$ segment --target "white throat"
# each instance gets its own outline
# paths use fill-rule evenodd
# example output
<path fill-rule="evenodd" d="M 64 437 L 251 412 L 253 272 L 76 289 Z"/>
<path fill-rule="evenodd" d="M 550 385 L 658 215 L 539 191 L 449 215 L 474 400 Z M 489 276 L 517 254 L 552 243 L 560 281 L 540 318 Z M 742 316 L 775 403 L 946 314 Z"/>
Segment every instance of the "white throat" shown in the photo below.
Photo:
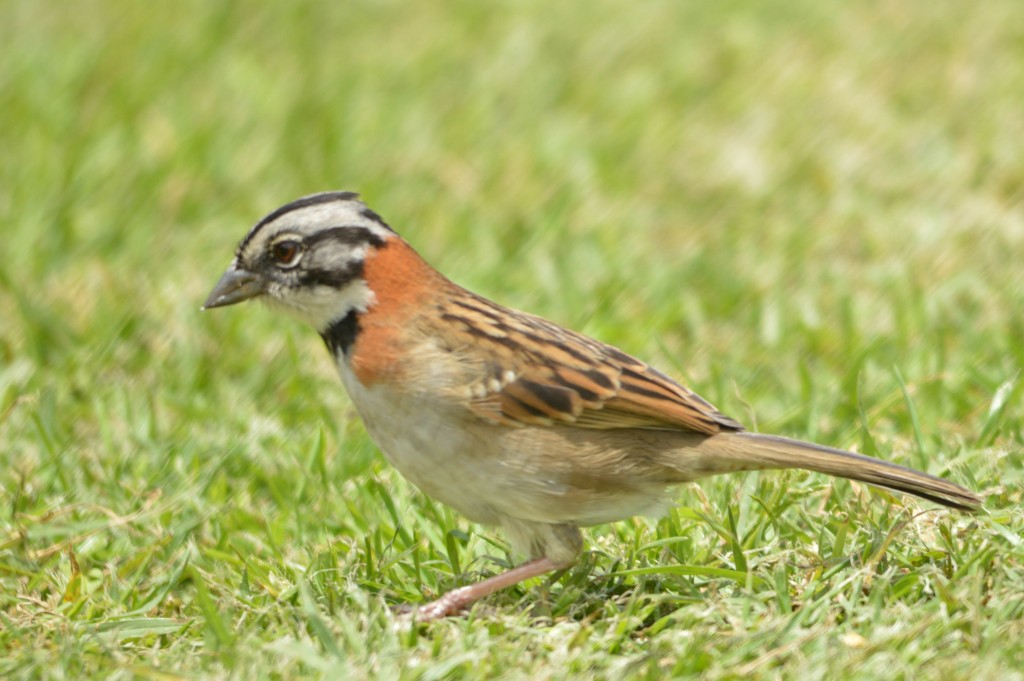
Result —
<path fill-rule="evenodd" d="M 345 317 L 352 312 L 365 312 L 375 301 L 375 295 L 370 289 L 364 279 L 358 278 L 340 290 L 329 286 L 318 286 L 300 291 L 294 290 L 288 291 L 288 303 L 283 302 L 272 286 L 264 298 L 268 305 L 312 326 L 321 334 L 325 333 L 332 323 Z"/>

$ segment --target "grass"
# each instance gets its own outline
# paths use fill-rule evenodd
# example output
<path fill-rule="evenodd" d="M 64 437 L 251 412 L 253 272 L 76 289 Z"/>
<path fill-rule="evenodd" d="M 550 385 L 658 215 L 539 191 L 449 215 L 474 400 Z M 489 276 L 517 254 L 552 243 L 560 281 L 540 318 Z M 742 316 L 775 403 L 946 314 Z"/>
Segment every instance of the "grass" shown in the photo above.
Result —
<path fill-rule="evenodd" d="M 1024 667 L 1024 542 L 1021 368 L 1024 363 L 1024 115 L 1024 6 L 1000 0 L 967 10 L 954 3 L 578 3 L 264 3 L 11 2 L 0 6 L 0 217 L 0 674 L 5 678 L 662 678 L 1021 678 Z M 750 427 L 862 450 L 955 479 L 986 494 L 985 511 L 968 517 L 849 482 L 796 472 L 721 477 L 682 489 L 668 517 L 597 527 L 579 566 L 494 596 L 465 616 L 413 629 L 399 628 L 390 610 L 493 573 L 512 560 L 500 535 L 473 525 L 415 491 L 382 461 L 353 413 L 315 334 L 255 306 L 201 314 L 197 309 L 230 258 L 234 244 L 260 215 L 299 195 L 329 188 L 357 189 L 431 261 L 461 284 L 612 342 L 677 376 Z"/>

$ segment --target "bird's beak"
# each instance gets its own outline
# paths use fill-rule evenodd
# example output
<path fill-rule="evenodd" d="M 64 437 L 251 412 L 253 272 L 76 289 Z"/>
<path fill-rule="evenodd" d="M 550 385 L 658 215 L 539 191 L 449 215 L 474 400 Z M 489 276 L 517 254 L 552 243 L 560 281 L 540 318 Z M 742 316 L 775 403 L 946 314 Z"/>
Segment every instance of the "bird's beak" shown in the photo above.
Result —
<path fill-rule="evenodd" d="M 233 264 L 222 276 L 213 289 L 204 304 L 202 309 L 207 309 L 235 304 L 259 296 L 265 292 L 265 282 L 261 276 L 240 268 Z"/>

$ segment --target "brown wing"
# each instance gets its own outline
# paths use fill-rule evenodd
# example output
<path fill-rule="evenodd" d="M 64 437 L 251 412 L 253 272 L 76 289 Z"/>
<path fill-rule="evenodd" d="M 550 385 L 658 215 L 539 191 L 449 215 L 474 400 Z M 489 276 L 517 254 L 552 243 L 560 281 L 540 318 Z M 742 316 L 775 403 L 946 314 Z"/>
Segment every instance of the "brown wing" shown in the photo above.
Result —
<path fill-rule="evenodd" d="M 698 395 L 639 360 L 599 341 L 577 334 L 538 317 L 502 307 L 461 289 L 460 294 L 449 299 L 441 313 L 448 335 L 454 341 L 452 349 L 482 370 L 473 372 L 479 379 L 469 386 L 470 408 L 482 418 L 507 425 L 551 425 L 558 422 L 594 429 L 636 428 L 679 429 L 709 434 L 743 429 L 739 423 L 724 415 Z"/>

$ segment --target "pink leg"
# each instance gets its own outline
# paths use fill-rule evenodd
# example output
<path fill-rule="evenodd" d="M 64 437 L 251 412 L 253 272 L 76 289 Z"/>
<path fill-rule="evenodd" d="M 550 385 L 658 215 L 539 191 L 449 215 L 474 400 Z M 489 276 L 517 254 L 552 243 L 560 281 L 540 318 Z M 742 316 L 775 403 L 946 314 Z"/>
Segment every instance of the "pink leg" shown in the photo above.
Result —
<path fill-rule="evenodd" d="M 478 583 L 451 590 L 432 602 L 417 608 L 414 615 L 417 621 L 431 621 L 456 614 L 480 599 L 502 589 L 509 587 L 527 579 L 542 575 L 548 572 L 566 567 L 566 563 L 557 563 L 546 557 L 529 561 L 503 573 L 496 575 Z"/>

